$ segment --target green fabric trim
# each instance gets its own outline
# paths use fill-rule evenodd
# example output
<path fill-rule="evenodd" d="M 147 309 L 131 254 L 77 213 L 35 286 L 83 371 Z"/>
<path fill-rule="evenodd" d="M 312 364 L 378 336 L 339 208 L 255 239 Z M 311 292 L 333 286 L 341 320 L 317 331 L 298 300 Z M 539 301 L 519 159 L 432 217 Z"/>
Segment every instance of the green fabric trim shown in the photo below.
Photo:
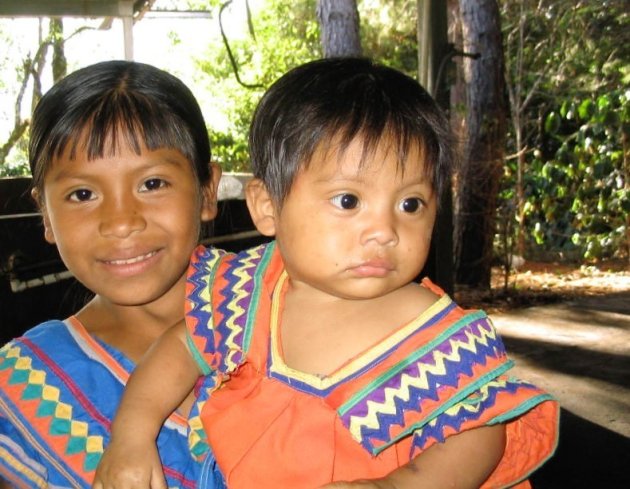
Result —
<path fill-rule="evenodd" d="M 256 267 L 255 273 L 253 279 L 254 283 L 252 291 L 250 304 L 248 308 L 243 340 L 243 353 L 247 353 L 251 344 L 254 326 L 261 294 L 263 290 L 262 283 L 264 276 L 276 246 L 276 242 L 273 241 L 267 244 L 259 263 Z"/>
<path fill-rule="evenodd" d="M 553 400 L 552 395 L 546 394 L 541 394 L 527 400 L 518 406 L 509 411 L 503 413 L 488 421 L 488 425 L 491 425 L 503 423 L 519 416 L 533 408 L 535 406 L 541 403 L 549 400 Z"/>
<path fill-rule="evenodd" d="M 390 379 L 433 349 L 456 331 L 466 326 L 472 322 L 487 316 L 481 310 L 466 316 L 453 324 L 437 337 L 415 353 L 375 379 L 358 392 L 342 405 L 338 410 L 339 414 L 343 416 L 362 399 L 370 392 L 378 386 Z"/>
<path fill-rule="evenodd" d="M 204 359 L 202 354 L 198 350 L 191 337 L 189 332 L 187 330 L 186 337 L 187 345 L 191 354 L 193 359 L 200 369 L 203 375 L 206 376 L 210 375 L 213 371 L 213 370 Z"/>

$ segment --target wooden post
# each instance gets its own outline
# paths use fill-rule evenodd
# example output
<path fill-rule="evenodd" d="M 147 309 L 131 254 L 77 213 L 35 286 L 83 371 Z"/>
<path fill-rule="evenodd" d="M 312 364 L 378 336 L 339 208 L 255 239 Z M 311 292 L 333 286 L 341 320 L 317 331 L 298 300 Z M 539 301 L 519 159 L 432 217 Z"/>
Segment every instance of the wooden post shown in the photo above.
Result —
<path fill-rule="evenodd" d="M 124 52 L 125 60 L 132 61 L 134 57 L 133 25 L 133 1 L 125 0 L 121 0 L 119 3 L 119 10 L 123 25 L 124 47 Z"/>
<path fill-rule="evenodd" d="M 430 92 L 444 111 L 449 112 L 450 102 L 449 92 L 441 65 L 448 62 L 449 50 L 447 34 L 447 13 L 445 0 L 418 0 L 417 4 L 418 12 L 417 32 L 418 42 L 418 80 Z M 448 293 L 452 295 L 454 291 L 453 246 L 453 215 L 452 192 L 451 185 L 447 184 L 441 200 L 434 230 L 431 249 L 422 274 L 428 276 Z"/>

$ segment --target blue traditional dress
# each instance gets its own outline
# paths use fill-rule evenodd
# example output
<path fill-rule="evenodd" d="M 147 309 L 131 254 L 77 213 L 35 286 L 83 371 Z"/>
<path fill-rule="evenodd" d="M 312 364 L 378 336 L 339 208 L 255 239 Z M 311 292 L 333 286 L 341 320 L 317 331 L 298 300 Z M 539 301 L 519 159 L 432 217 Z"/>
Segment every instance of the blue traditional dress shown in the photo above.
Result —
<path fill-rule="evenodd" d="M 0 476 L 18 488 L 89 488 L 102 453 L 108 441 L 111 422 L 126 383 L 134 367 L 133 363 L 120 352 L 92 337 L 76 318 L 72 317 L 64 321 L 50 321 L 33 328 L 23 336 L 10 342 L 0 350 Z M 223 487 L 221 476 L 216 474 L 212 455 L 206 455 L 204 466 L 189 453 L 187 437 L 188 425 L 186 418 L 173 413 L 166 422 L 160 433 L 157 441 L 168 487 L 195 489 L 199 480 L 206 479 L 206 487 Z"/>

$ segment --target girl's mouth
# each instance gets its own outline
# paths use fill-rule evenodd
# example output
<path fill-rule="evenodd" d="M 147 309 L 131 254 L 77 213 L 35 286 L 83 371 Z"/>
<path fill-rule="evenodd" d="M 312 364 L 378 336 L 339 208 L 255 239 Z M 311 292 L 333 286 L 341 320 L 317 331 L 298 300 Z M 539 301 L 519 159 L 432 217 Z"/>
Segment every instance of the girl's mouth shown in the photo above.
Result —
<path fill-rule="evenodd" d="M 151 252 L 131 258 L 125 259 L 108 260 L 104 262 L 110 265 L 128 265 L 140 262 L 149 259 L 153 256 L 157 254 L 157 251 L 151 251 Z"/>

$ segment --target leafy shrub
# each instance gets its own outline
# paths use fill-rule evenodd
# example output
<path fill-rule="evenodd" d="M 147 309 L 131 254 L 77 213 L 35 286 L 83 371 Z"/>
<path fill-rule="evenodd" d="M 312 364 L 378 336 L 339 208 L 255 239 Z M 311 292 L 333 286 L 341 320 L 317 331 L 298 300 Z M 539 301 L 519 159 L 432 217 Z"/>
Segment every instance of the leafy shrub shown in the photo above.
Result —
<path fill-rule="evenodd" d="M 628 242 L 630 207 L 630 183 L 628 179 L 628 149 L 630 121 L 630 90 L 617 90 L 595 97 L 566 100 L 555 110 L 548 113 L 544 121 L 544 131 L 548 145 L 545 152 L 551 156 L 545 159 L 541 150 L 535 151 L 530 162 L 526 183 L 527 203 L 525 210 L 532 236 L 537 244 L 553 250 L 576 251 L 585 259 L 592 259 L 628 255 Z"/>

